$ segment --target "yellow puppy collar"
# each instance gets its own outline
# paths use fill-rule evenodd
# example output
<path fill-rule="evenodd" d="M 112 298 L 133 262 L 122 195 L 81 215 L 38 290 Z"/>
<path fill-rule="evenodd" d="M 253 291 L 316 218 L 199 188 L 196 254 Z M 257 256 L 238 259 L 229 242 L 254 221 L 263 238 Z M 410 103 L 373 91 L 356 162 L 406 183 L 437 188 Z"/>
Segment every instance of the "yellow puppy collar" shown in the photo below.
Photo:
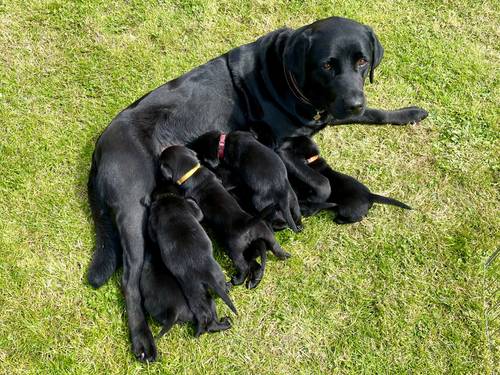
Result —
<path fill-rule="evenodd" d="M 320 156 L 319 155 L 315 155 L 307 159 L 306 160 L 307 164 L 310 164 L 315 161 L 319 159 Z"/>
<path fill-rule="evenodd" d="M 180 178 L 175 182 L 179 185 L 181 185 L 194 174 L 197 170 L 201 168 L 200 164 L 198 162 L 197 164 Z"/>

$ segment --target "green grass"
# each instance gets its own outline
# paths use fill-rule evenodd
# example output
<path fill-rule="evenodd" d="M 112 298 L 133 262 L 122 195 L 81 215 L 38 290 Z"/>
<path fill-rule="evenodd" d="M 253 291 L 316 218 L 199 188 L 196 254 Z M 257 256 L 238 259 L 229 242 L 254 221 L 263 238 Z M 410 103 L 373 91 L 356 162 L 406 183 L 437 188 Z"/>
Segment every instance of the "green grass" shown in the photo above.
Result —
<path fill-rule="evenodd" d="M 499 260 L 485 271 L 484 262 L 500 243 L 499 183 L 499 4 L 494 1 L 338 1 L 226 1 L 207 0 L 140 2 L 6 1 L 0 3 L 0 373 L 166 373 L 233 374 L 492 373 L 498 363 L 498 320 L 489 319 L 490 342 L 488 342 L 485 317 L 495 315 L 489 305 L 498 300 Z M 131 354 L 123 298 L 118 287 L 119 274 L 98 291 L 87 286 L 84 277 L 95 239 L 86 199 L 86 180 L 95 139 L 117 113 L 146 92 L 219 54 L 284 25 L 295 27 L 329 15 L 342 15 L 369 24 L 375 29 L 385 49 L 385 57 L 375 75 L 376 82 L 366 88 L 371 107 L 395 108 L 415 104 L 428 109 L 431 116 L 418 127 L 347 126 L 327 129 L 316 137 L 326 158 L 338 169 L 360 178 L 375 191 L 400 198 L 416 208 L 412 213 L 378 205 L 361 224 L 337 226 L 326 213 L 306 220 L 303 234 L 280 233 L 282 245 L 294 255 L 288 262 L 270 261 L 266 277 L 256 291 L 235 288 L 232 294 L 240 313 L 230 331 L 194 339 L 190 327 L 176 327 L 158 343 L 160 362 L 148 365 L 137 363 Z"/>

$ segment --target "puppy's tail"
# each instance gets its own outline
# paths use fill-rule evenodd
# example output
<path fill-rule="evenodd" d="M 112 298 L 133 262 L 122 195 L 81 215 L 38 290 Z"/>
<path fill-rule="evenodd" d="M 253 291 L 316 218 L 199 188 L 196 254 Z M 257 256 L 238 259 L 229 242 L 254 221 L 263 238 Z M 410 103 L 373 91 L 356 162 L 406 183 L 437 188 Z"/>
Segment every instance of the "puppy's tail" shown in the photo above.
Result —
<path fill-rule="evenodd" d="M 233 313 L 237 315 L 238 314 L 237 310 L 228 294 L 227 293 L 226 288 L 222 287 L 222 285 L 216 281 L 209 286 L 215 291 L 215 292 L 233 312 Z M 224 285 L 225 285 L 225 283 L 221 283 Z"/>
<path fill-rule="evenodd" d="M 371 193 L 371 198 L 372 202 L 377 203 L 391 205 L 399 207 L 405 209 L 411 210 L 412 208 L 404 203 L 392 198 L 383 196 L 376 194 Z"/>
<path fill-rule="evenodd" d="M 249 221 L 248 220 L 248 225 L 252 225 L 262 220 L 266 220 L 270 218 L 274 213 L 277 205 L 274 202 L 263 209 L 255 216 L 251 217 Z"/>

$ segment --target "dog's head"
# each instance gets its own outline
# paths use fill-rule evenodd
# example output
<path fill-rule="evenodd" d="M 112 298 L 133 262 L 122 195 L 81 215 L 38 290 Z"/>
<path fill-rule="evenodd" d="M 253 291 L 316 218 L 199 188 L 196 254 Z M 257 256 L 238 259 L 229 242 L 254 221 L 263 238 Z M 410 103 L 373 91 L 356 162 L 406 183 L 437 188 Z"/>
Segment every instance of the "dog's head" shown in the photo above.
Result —
<path fill-rule="evenodd" d="M 379 65 L 383 55 L 383 49 L 375 34 L 371 28 L 351 20 L 337 17 L 331 17 L 297 29 L 290 37 L 285 47 L 283 59 L 284 67 L 296 82 L 299 90 L 317 109 L 327 110 L 334 118 L 341 119 L 362 114 L 365 110 L 366 102 L 363 90 L 364 82 L 368 75 L 372 82 L 374 69 Z"/>
<path fill-rule="evenodd" d="M 295 156 L 299 159 L 307 159 L 313 156 L 319 155 L 320 151 L 318 147 L 310 137 L 304 136 L 299 136 L 295 137 L 291 137 L 285 139 L 279 149 L 285 151 L 288 153 Z"/>
<path fill-rule="evenodd" d="M 220 137 L 222 133 L 219 131 L 211 131 L 206 133 L 205 133 L 197 138 L 189 144 L 189 147 L 195 151 L 200 161 L 205 165 L 212 169 L 218 168 L 219 162 L 219 157 L 218 153 L 219 143 Z"/>
<path fill-rule="evenodd" d="M 195 152 L 187 147 L 178 145 L 174 145 L 167 148 L 161 153 L 159 161 L 160 163 L 160 169 L 163 176 L 166 180 L 176 182 L 199 163 Z"/>

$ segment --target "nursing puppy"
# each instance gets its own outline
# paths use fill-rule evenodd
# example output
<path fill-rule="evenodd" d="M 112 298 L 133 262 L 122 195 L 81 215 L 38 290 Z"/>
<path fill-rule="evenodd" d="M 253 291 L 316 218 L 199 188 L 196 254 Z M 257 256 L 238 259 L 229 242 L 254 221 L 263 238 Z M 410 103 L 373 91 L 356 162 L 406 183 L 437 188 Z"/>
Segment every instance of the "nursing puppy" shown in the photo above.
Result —
<path fill-rule="evenodd" d="M 290 256 L 277 243 L 271 230 L 259 217 L 254 217 L 243 211 L 234 198 L 228 193 L 214 174 L 206 168 L 201 167 L 194 151 L 182 146 L 171 146 L 164 150 L 160 157 L 160 168 L 163 175 L 167 180 L 176 182 L 184 192 L 186 198 L 192 199 L 197 203 L 204 215 L 204 219 L 212 229 L 235 266 L 237 273 L 232 279 L 234 286 L 242 283 L 248 278 L 247 287 L 252 288 L 258 285 L 262 277 L 264 271 L 263 267 L 259 267 L 255 260 L 258 255 L 262 256 L 264 266 L 266 249 L 270 249 L 277 258 L 284 259 Z"/>
<path fill-rule="evenodd" d="M 217 172 L 223 173 L 224 168 L 228 168 L 232 174 L 236 175 L 249 191 L 250 199 L 253 207 L 257 213 L 275 203 L 278 208 L 276 214 L 269 219 L 276 231 L 287 225 L 297 233 L 301 228 L 301 215 L 297 197 L 288 180 L 286 167 L 276 153 L 258 141 L 252 133 L 243 131 L 235 131 L 225 134 L 218 131 L 210 131 L 199 137 L 189 145 L 192 149 L 196 151 L 201 161 Z M 227 183 L 227 179 L 223 177 L 223 182 Z"/>
<path fill-rule="evenodd" d="M 146 251 L 144 259 L 144 263 L 141 274 L 140 287 L 144 308 L 153 318 L 162 324 L 162 328 L 157 338 L 161 337 L 169 331 L 173 325 L 189 322 L 196 324 L 196 319 L 190 308 L 178 282 L 169 270 L 165 266 L 157 249 L 151 248 Z M 212 318 L 205 330 L 209 332 L 214 332 L 227 329 L 231 327 L 229 320 L 226 316 L 219 322 L 217 318 L 214 300 L 210 298 L 206 302 L 210 307 Z"/>
<path fill-rule="evenodd" d="M 199 222 L 203 217 L 201 211 L 193 201 L 169 192 L 157 194 L 153 194 L 149 216 L 148 229 L 151 240 L 158 245 L 163 262 L 178 281 L 197 322 L 196 336 L 210 330 L 227 328 L 228 321 L 218 322 L 214 312 L 209 290 L 214 290 L 236 315 L 236 309 L 227 293 L 228 288 L 222 270 L 213 257 L 211 241 Z"/>
<path fill-rule="evenodd" d="M 340 223 L 352 223 L 360 221 L 365 217 L 374 203 L 379 203 L 392 205 L 411 210 L 409 206 L 395 199 L 371 193 L 369 189 L 359 181 L 352 177 L 334 170 L 319 155 L 319 150 L 317 146 L 310 138 L 303 136 L 287 138 L 278 151 L 287 166 L 289 173 L 293 177 L 294 185 L 302 202 L 314 197 L 314 199 L 323 199 L 327 197 L 328 201 L 337 204 L 334 208 L 336 215 L 335 222 Z M 307 202 L 304 209 L 308 210 Z M 330 195 L 326 197 L 329 191 Z"/>

